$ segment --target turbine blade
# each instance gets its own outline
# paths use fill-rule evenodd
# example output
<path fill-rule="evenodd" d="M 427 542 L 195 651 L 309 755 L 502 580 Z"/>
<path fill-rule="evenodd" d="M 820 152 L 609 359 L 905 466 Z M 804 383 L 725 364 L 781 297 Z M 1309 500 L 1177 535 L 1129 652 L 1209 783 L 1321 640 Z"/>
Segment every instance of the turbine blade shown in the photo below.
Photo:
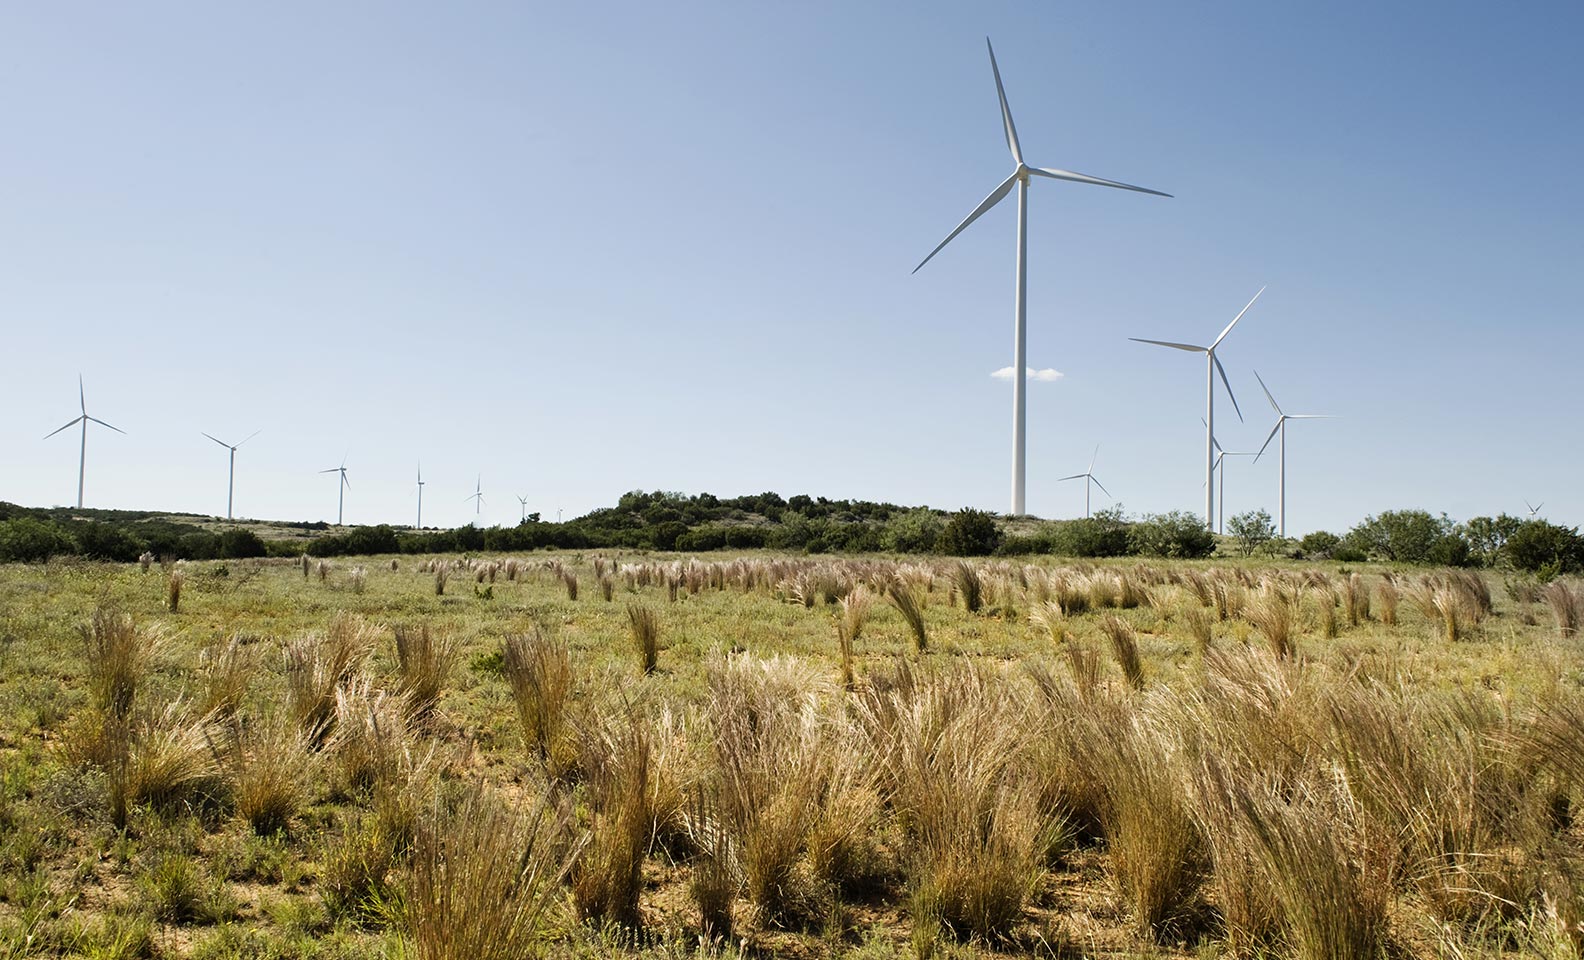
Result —
<path fill-rule="evenodd" d="M 1236 399 L 1231 387 L 1224 369 L 1218 357 L 1217 358 L 1212 351 L 1211 356 L 1215 366 L 1220 375 L 1229 397 L 1239 418 L 1240 422 L 1244 422 Z"/>
<path fill-rule="evenodd" d="M 47 439 L 75 425 L 85 419 L 85 415 L 76 418 L 46 435 L 43 439 Z"/>
<path fill-rule="evenodd" d="M 1055 482 L 1062 482 L 1070 480 L 1079 479 L 1084 478 L 1088 474 L 1079 474 L 1060 478 Z"/>
<path fill-rule="evenodd" d="M 262 432 L 262 430 L 260 429 L 251 434 L 245 439 L 235 446 L 238 448 Z"/>
<path fill-rule="evenodd" d="M 1048 178 L 1088 184 L 1105 186 L 1169 198 L 1171 194 L 1125 183 L 1053 168 L 1029 168 L 1030 173 Z"/>
<path fill-rule="evenodd" d="M 1275 437 L 1281 426 L 1283 418 L 1278 418 L 1278 420 L 1272 429 L 1266 440 L 1255 455 L 1255 460 L 1256 464 L 1260 457 Z"/>
<path fill-rule="evenodd" d="M 1173 342 L 1162 341 L 1139 338 L 1128 338 L 1132 341 L 1163 346 L 1191 352 L 1201 353 L 1208 352 L 1205 347 Z"/>
<path fill-rule="evenodd" d="M 331 468 L 319 471 L 320 474 L 324 473 L 339 472 L 341 468 Z"/>
<path fill-rule="evenodd" d="M 85 401 L 85 396 L 83 384 L 83 379 L 81 374 L 79 374 L 80 409 L 83 415 L 86 416 Z"/>
<path fill-rule="evenodd" d="M 1262 287 L 1216 339 L 1209 349 L 1213 350 L 1228 335 L 1236 324 L 1253 304 L 1262 294 L 1267 287 Z"/>
<path fill-rule="evenodd" d="M 1021 166 L 1023 162 L 1019 142 L 999 72 L 997 62 L 988 36 L 986 40 L 996 84 L 997 91 L 1004 124 L 1004 131 L 1007 143 L 1015 164 Z"/>
<path fill-rule="evenodd" d="M 205 432 L 201 432 L 201 434 L 224 447 L 230 450 L 230 445 Z"/>
<path fill-rule="evenodd" d="M 911 272 L 916 273 L 953 239 L 984 213 L 990 209 L 1006 196 L 1017 179 L 1015 172 L 1001 184 L 939 244 Z"/>
<path fill-rule="evenodd" d="M 1284 414 L 1255 369 L 1255 376 L 1270 404 L 1275 411 L 1280 416 Z"/>
<path fill-rule="evenodd" d="M 1091 458 L 1091 463 L 1088 472 L 1092 474 L 1092 470 L 1097 458 L 1099 446 L 1099 444 L 1097 444 Z"/>
<path fill-rule="evenodd" d="M 346 475 L 344 469 L 340 471 L 341 475 L 341 482 L 346 488 L 350 489 L 350 484 L 349 480 Z"/>
<path fill-rule="evenodd" d="M 1108 490 L 1095 478 L 1091 476 L 1090 479 L 1109 497 L 1111 497 Z"/>
<path fill-rule="evenodd" d="M 1284 415 L 1289 419 L 1332 419 L 1337 417 L 1333 415 L 1321 415 L 1299 414 L 1293 415 Z"/>
<path fill-rule="evenodd" d="M 121 433 L 127 433 L 119 428 L 93 417 L 85 415 L 87 420 Z"/>

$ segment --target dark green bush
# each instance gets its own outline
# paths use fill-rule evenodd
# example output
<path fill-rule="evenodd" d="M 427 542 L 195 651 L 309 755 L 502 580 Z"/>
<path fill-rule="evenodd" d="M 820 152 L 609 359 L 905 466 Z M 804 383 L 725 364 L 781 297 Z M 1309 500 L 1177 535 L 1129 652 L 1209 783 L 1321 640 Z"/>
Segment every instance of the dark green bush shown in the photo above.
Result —
<path fill-rule="evenodd" d="M 142 542 L 135 539 L 120 527 L 107 523 L 89 522 L 79 526 L 77 533 L 77 544 L 82 555 L 92 559 L 120 562 L 135 561 L 145 548 Z"/>
<path fill-rule="evenodd" d="M 986 556 L 994 553 L 1003 540 L 1003 534 L 993 515 L 987 512 L 964 507 L 952 516 L 942 529 L 935 546 L 937 552 L 953 556 Z"/>
<path fill-rule="evenodd" d="M 78 548 L 75 540 L 55 523 L 24 516 L 0 521 L 0 562 L 39 562 L 54 556 L 76 553 Z"/>
<path fill-rule="evenodd" d="M 1128 527 L 1119 506 L 1096 512 L 1092 517 L 1059 522 L 1052 532 L 1052 552 L 1063 556 L 1082 557 L 1110 557 L 1126 555 L 1130 550 Z"/>
<path fill-rule="evenodd" d="M 1349 545 L 1370 554 L 1390 560 L 1413 563 L 1431 563 L 1431 552 L 1443 537 L 1453 534 L 1453 524 L 1444 514 L 1438 518 L 1423 510 L 1385 511 L 1378 516 L 1370 516 L 1351 530 L 1346 538 Z M 1452 548 L 1442 544 L 1442 552 Z"/>
<path fill-rule="evenodd" d="M 263 540 L 253 531 L 245 529 L 234 529 L 223 532 L 219 538 L 219 556 L 223 558 L 250 558 L 267 556 L 268 550 Z"/>
<path fill-rule="evenodd" d="M 1172 558 L 1194 558 L 1211 556 L 1215 548 L 1215 539 L 1202 520 L 1195 515 L 1180 510 L 1167 513 L 1148 515 L 1132 525 L 1128 532 L 1130 552 L 1153 556 Z"/>
<path fill-rule="evenodd" d="M 1299 550 L 1305 559 L 1320 560 L 1331 558 L 1334 552 L 1342 542 L 1342 538 L 1335 534 L 1321 530 L 1306 534 L 1299 542 Z"/>
<path fill-rule="evenodd" d="M 1584 540 L 1576 529 L 1557 525 L 1541 519 L 1534 519 L 1520 524 L 1504 542 L 1502 552 L 1509 563 L 1518 570 L 1533 573 L 1550 568 L 1559 573 L 1574 573 L 1584 570 Z"/>

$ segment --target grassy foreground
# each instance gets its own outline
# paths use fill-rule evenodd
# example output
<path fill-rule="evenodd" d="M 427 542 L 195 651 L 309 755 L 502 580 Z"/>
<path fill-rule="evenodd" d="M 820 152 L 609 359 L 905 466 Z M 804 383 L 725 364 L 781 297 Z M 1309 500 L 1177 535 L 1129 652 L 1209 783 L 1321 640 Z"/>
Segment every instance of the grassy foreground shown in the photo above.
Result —
<path fill-rule="evenodd" d="M 0 956 L 466 958 L 720 955 L 899 957 L 994 956 L 1577 957 L 1584 944 L 1584 834 L 1574 815 L 1584 781 L 1584 696 L 1577 593 L 1567 585 L 1502 591 L 1475 574 L 1170 563 L 1109 565 L 749 556 L 704 562 L 671 555 L 535 555 L 509 557 L 0 567 Z"/>

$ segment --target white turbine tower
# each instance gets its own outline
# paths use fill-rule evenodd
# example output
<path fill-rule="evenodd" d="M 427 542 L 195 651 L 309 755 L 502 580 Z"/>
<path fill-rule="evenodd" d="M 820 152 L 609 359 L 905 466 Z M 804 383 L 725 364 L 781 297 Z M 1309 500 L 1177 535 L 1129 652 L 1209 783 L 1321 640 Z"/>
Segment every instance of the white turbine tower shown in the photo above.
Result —
<path fill-rule="evenodd" d="M 464 498 L 465 501 L 474 499 L 476 507 L 476 520 L 479 515 L 481 510 L 481 506 L 484 499 L 481 490 L 481 473 L 476 480 L 476 488 L 475 493 Z"/>
<path fill-rule="evenodd" d="M 235 456 L 237 449 L 257 435 L 260 431 L 256 432 L 234 446 L 228 444 L 210 434 L 200 432 L 205 436 L 229 450 L 229 463 L 227 521 L 232 520 L 233 511 L 234 479 Z"/>
<path fill-rule="evenodd" d="M 344 492 L 350 485 L 346 475 L 345 458 L 339 467 L 318 471 L 322 473 L 339 473 L 340 481 L 338 487 L 338 515 L 337 526 L 343 526 L 344 506 Z"/>
<path fill-rule="evenodd" d="M 993 190 L 913 271 L 915 273 L 969 225 L 1007 196 L 1013 186 L 1017 186 L 1016 270 L 1014 314 L 1013 407 L 1013 455 L 1011 513 L 1017 517 L 1025 514 L 1025 440 L 1027 364 L 1026 357 L 1027 195 L 1031 176 L 1111 187 L 1165 197 L 1170 195 L 1154 190 L 1058 169 L 1029 167 L 1024 161 L 989 38 L 987 42 L 1003 120 L 1005 138 L 1014 163 L 1013 173 Z"/>
<path fill-rule="evenodd" d="M 518 498 L 522 509 L 521 522 L 526 522 L 527 511 L 526 510 L 526 503 L 528 502 L 528 498 L 524 496 L 519 496 Z"/>
<path fill-rule="evenodd" d="M 1222 449 L 1218 441 L 1213 441 L 1217 453 L 1214 462 L 1214 469 L 1219 472 L 1219 482 L 1217 532 L 1224 534 L 1225 484 L 1226 469 L 1225 458 L 1231 456 L 1248 456 L 1257 458 L 1258 454 L 1251 452 L 1229 452 Z"/>
<path fill-rule="evenodd" d="M 422 530 L 421 520 L 422 512 L 422 495 L 424 483 L 421 473 L 421 460 L 417 465 L 417 521 L 415 529 Z"/>
<path fill-rule="evenodd" d="M 1097 486 L 1109 497 L 1109 491 L 1094 477 L 1092 472 L 1098 452 L 1098 444 L 1097 444 L 1087 472 L 1061 478 L 1057 482 L 1079 479 L 1085 479 L 1085 518 L 1090 517 L 1090 484 Z"/>
<path fill-rule="evenodd" d="M 81 415 L 46 435 L 45 440 L 79 423 L 82 423 L 82 436 L 80 449 L 79 482 L 77 508 L 83 508 L 83 500 L 85 477 L 86 443 L 87 425 L 92 422 L 124 434 L 123 430 L 86 414 L 85 395 L 81 374 L 79 380 L 80 405 Z"/>
<path fill-rule="evenodd" d="M 1206 427 L 1206 470 L 1205 489 L 1206 493 L 1205 514 L 1207 529 L 1215 530 L 1214 488 L 1213 481 L 1215 449 L 1214 432 L 1214 380 L 1218 371 L 1241 422 L 1242 416 L 1224 370 L 1215 352 L 1237 323 L 1264 291 L 1263 286 L 1247 304 L 1208 347 L 1172 342 L 1134 338 L 1129 338 L 1137 342 L 1152 344 L 1207 355 L 1207 375 L 1206 414 L 1204 420 Z"/>
<path fill-rule="evenodd" d="M 1263 381 L 1255 370 L 1256 378 L 1273 409 L 1278 415 L 1278 419 L 1267 439 L 1256 456 L 1256 461 L 1279 432 L 1281 437 L 1279 448 L 1278 526 L 1278 535 L 1285 538 L 1285 446 L 1286 426 L 1287 420 L 1304 419 L 1325 419 L 1333 418 L 1329 415 L 1296 414 L 1290 415 L 1283 413 Z"/>

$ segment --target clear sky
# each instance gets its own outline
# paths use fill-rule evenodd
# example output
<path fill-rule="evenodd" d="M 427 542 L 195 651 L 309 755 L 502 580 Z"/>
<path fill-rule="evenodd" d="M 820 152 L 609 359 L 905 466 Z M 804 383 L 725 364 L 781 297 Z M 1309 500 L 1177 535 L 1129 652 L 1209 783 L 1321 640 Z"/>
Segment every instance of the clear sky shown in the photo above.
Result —
<path fill-rule="evenodd" d="M 1010 364 L 1015 206 L 1004 202 L 913 276 L 912 267 L 1011 170 L 983 38 L 992 37 L 1028 161 L 1157 188 L 1174 200 L 1038 179 L 1030 197 L 1029 366 L 1063 374 L 1029 383 L 1029 510 L 1044 517 L 1082 514 L 1082 484 L 1052 482 L 1088 465 L 1130 512 L 1202 509 L 1203 366 L 1195 356 L 1128 342 L 1128 336 L 1207 343 L 1262 284 L 1270 287 L 1221 349 L 1247 424 L 1218 399 L 1218 434 L 1228 450 L 1257 447 L 1274 421 L 1252 372 L 1256 368 L 1288 411 L 1338 415 L 1289 428 L 1289 532 L 1346 527 L 1368 513 L 1416 505 L 1462 518 L 1542 502 L 1552 520 L 1584 523 L 1578 390 L 1584 163 L 1584 7 L 1577 3 L 1473 4 L 389 3 L 6 4 L 0 11 L 0 322 L 7 361 L 0 382 L 0 498 L 35 506 L 75 502 L 78 435 L 42 436 L 77 414 L 77 374 L 85 376 L 89 412 L 127 431 L 89 435 L 87 504 L 224 513 L 227 454 L 199 431 L 233 441 L 262 430 L 238 455 L 237 512 L 245 517 L 335 519 L 335 476 L 314 473 L 347 461 L 349 522 L 411 522 L 416 462 L 423 460 L 426 522 L 464 524 L 481 473 L 487 523 L 516 521 L 519 495 L 548 516 L 585 513 L 632 488 L 813 495 L 1008 509 L 1011 383 L 991 375 Z M 1276 508 L 1276 461 L 1232 464 L 1227 509 Z"/>

